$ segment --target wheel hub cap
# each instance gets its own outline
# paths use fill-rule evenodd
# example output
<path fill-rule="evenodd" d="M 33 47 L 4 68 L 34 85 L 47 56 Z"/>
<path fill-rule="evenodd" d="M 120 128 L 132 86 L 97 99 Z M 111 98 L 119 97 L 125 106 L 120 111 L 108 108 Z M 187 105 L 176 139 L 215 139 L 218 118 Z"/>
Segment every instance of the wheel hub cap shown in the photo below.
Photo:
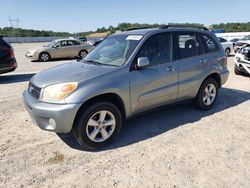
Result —
<path fill-rule="evenodd" d="M 213 84 L 209 84 L 205 89 L 203 93 L 203 101 L 205 105 L 211 105 L 214 101 L 216 97 L 216 88 Z"/>
<path fill-rule="evenodd" d="M 102 110 L 104 111 L 99 111 L 92 115 L 90 119 L 88 120 L 86 128 L 86 132 L 89 139 L 94 142 L 102 142 L 108 139 L 113 133 L 115 129 L 116 123 L 116 121 L 114 116 L 110 111 Z"/>

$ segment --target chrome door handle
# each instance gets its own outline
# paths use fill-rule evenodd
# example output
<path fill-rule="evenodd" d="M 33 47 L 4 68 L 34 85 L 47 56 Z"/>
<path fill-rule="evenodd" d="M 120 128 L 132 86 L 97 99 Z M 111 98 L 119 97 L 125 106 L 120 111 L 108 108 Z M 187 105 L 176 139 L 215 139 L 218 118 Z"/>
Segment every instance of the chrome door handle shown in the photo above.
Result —
<path fill-rule="evenodd" d="M 175 70 L 173 66 L 170 66 L 166 68 L 166 71 L 170 71 L 171 72 L 175 71 Z"/>

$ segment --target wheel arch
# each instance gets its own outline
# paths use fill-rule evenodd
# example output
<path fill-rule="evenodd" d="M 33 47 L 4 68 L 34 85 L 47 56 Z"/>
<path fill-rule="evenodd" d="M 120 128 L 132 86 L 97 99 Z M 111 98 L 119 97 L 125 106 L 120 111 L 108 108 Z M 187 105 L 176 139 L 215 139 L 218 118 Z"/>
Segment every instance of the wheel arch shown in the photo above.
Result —
<path fill-rule="evenodd" d="M 40 51 L 38 56 L 40 59 L 40 55 L 43 53 L 45 53 L 49 55 L 49 58 L 51 58 L 51 54 L 47 51 L 41 51 L 41 53 Z"/>
<path fill-rule="evenodd" d="M 86 109 L 93 104 L 99 102 L 104 102 L 102 101 L 109 102 L 110 102 L 117 106 L 121 113 L 123 119 L 126 119 L 126 111 L 124 103 L 121 97 L 118 95 L 114 93 L 104 93 L 106 94 L 101 94 L 91 98 L 84 102 L 81 106 L 77 112 L 76 116 L 75 117 L 75 122 L 77 118 L 77 117 Z"/>

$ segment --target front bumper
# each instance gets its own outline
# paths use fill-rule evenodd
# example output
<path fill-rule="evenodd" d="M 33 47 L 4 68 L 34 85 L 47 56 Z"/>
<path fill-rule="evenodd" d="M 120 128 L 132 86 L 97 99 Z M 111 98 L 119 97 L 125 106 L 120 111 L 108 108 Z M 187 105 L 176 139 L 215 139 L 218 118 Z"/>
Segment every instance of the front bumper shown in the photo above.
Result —
<path fill-rule="evenodd" d="M 31 60 L 38 60 L 38 55 L 26 53 L 25 55 L 26 57 L 27 58 Z"/>
<path fill-rule="evenodd" d="M 243 73 L 248 74 L 250 75 L 250 63 L 248 63 L 240 61 L 241 62 L 235 61 L 235 68 L 239 71 Z"/>
<path fill-rule="evenodd" d="M 71 131 L 74 121 L 76 115 L 81 105 L 82 104 L 54 104 L 42 102 L 38 101 L 31 96 L 28 92 L 29 91 L 24 91 L 23 96 L 23 100 L 26 108 L 33 121 L 38 125 L 41 129 L 51 131 L 58 133 L 67 133 Z"/>

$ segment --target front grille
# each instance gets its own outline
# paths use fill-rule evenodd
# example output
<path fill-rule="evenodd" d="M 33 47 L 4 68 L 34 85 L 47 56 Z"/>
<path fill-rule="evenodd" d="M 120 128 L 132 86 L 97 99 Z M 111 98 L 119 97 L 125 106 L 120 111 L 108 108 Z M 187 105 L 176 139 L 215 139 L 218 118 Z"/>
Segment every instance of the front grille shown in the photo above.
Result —
<path fill-rule="evenodd" d="M 29 81 L 29 86 L 28 91 L 32 97 L 33 97 L 37 100 L 38 100 L 40 96 L 41 88 L 40 88 L 36 86 L 30 82 Z"/>

